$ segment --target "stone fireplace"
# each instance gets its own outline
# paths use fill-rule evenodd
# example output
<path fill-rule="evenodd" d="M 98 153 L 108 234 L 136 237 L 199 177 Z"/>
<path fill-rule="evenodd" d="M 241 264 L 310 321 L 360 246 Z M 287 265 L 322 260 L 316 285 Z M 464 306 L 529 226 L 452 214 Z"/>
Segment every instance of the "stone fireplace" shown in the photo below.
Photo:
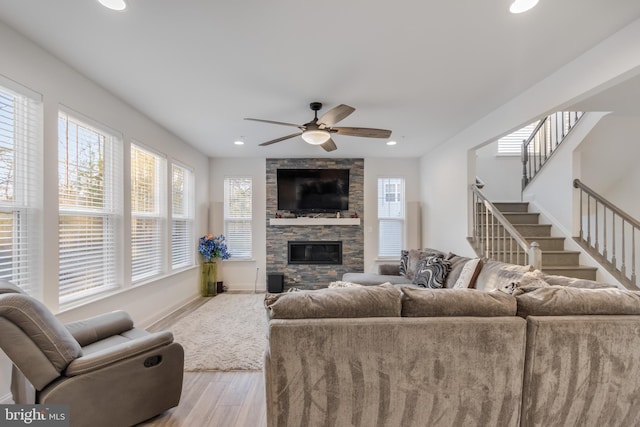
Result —
<path fill-rule="evenodd" d="M 266 193 L 267 197 L 266 214 L 266 274 L 284 274 L 284 292 L 293 287 L 304 289 L 313 289 L 325 287 L 332 281 L 340 280 L 345 272 L 364 271 L 364 235 L 363 231 L 364 205 L 364 159 L 266 159 Z M 350 172 L 349 181 L 349 210 L 341 212 L 341 218 L 337 218 L 335 213 L 313 215 L 313 218 L 290 218 L 289 212 L 277 211 L 277 170 L 285 168 L 298 169 L 348 168 Z M 290 243 L 294 243 L 294 256 L 293 263 L 290 257 Z M 336 243 L 340 243 L 339 254 L 329 255 L 329 251 L 335 252 L 338 248 Z M 350 218 L 356 212 L 358 219 Z M 313 261 L 305 260 L 307 254 Z M 318 261 L 318 258 L 331 258 Z M 284 218 L 276 218 L 276 214 Z M 340 259 L 334 258 L 340 254 Z"/>

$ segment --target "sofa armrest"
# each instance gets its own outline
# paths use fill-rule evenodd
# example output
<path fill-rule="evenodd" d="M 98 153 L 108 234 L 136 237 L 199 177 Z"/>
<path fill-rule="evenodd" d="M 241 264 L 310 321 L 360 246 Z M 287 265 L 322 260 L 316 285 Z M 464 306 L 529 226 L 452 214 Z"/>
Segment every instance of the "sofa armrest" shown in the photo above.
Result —
<path fill-rule="evenodd" d="M 126 342 L 120 343 L 112 346 L 80 357 L 71 362 L 68 366 L 65 372 L 65 376 L 76 376 L 90 372 L 120 361 L 154 349 L 168 345 L 173 342 L 173 334 L 169 331 L 162 331 L 164 332 L 151 333 L 143 337 Z"/>
<path fill-rule="evenodd" d="M 395 264 L 381 264 L 378 269 L 378 273 L 382 275 L 395 275 L 399 276 L 400 274 L 400 269 L 399 265 Z"/>
<path fill-rule="evenodd" d="M 133 329 L 133 321 L 127 312 L 119 310 L 82 320 L 65 324 L 66 328 L 82 347 L 93 343 L 108 337 Z"/>

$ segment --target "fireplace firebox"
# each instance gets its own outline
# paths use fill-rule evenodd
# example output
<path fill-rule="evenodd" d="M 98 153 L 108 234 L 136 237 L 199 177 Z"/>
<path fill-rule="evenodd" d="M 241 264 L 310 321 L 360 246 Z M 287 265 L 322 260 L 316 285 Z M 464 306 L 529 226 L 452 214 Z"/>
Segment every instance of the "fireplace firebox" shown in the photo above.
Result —
<path fill-rule="evenodd" d="M 342 241 L 288 241 L 288 264 L 342 264 Z"/>

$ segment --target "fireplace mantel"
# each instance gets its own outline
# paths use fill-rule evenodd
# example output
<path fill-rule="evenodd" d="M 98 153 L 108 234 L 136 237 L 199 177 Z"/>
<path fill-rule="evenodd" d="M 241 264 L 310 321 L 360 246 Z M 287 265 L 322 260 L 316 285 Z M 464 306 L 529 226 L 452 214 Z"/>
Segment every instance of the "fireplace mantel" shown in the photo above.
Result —
<path fill-rule="evenodd" d="M 298 226 L 321 225 L 360 225 L 360 218 L 321 218 L 301 217 L 296 218 L 271 218 L 268 223 L 273 226 Z"/>

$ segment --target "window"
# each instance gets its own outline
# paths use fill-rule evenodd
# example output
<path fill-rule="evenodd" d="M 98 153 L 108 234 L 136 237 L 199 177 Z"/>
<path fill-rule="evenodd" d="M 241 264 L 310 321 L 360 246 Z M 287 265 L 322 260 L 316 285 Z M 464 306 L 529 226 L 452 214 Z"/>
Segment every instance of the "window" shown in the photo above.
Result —
<path fill-rule="evenodd" d="M 253 257 L 252 250 L 252 178 L 229 177 L 224 180 L 224 233 L 227 240 L 227 245 L 230 253 L 233 259 L 249 259 Z"/>
<path fill-rule="evenodd" d="M 405 201 L 404 203 L 404 178 L 378 178 L 378 224 L 379 228 L 378 245 L 378 257 L 399 257 L 404 245 Z"/>
<path fill-rule="evenodd" d="M 171 254 L 171 263 L 173 269 L 189 266 L 193 264 L 194 260 L 194 241 L 193 231 L 194 213 L 193 173 L 189 170 L 173 163 L 172 168 L 172 221 Z"/>
<path fill-rule="evenodd" d="M 523 141 L 528 139 L 531 135 L 538 123 L 537 121 L 520 129 L 498 140 L 498 155 L 503 155 L 520 156 L 521 154 Z"/>
<path fill-rule="evenodd" d="M 163 196 L 166 192 L 166 160 L 158 155 L 140 147 L 139 145 L 131 144 L 131 247 L 132 283 L 162 274 L 163 270 L 165 252 L 163 243 L 164 239 L 165 200 Z"/>
<path fill-rule="evenodd" d="M 40 269 L 41 237 L 40 227 L 37 218 L 40 210 L 42 171 L 40 152 L 42 148 L 42 97 L 12 82 L 1 80 L 0 85 L 0 278 L 10 281 L 28 293 L 39 297 L 41 291 L 39 273 Z"/>
<path fill-rule="evenodd" d="M 120 202 L 122 198 L 121 183 L 122 146 L 121 139 L 113 132 L 90 123 L 88 119 L 81 119 L 77 114 L 60 111 L 58 117 L 59 231 L 59 297 L 61 305 L 101 292 L 118 287 L 119 272 L 117 268 L 119 256 L 118 231 L 121 218 Z"/>

